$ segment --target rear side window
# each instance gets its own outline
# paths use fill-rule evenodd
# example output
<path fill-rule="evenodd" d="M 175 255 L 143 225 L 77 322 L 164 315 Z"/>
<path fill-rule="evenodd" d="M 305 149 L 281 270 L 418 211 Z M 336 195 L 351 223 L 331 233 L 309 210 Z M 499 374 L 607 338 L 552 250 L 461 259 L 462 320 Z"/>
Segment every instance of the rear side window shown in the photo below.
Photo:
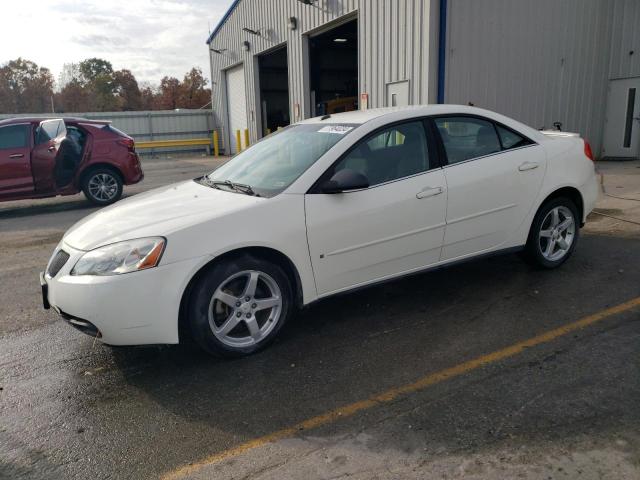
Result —
<path fill-rule="evenodd" d="M 520 147 L 531 144 L 530 140 L 518 134 L 511 130 L 498 125 L 496 126 L 502 145 L 503 149 L 507 150 Z"/>
<path fill-rule="evenodd" d="M 489 121 L 471 117 L 444 117 L 442 118 L 436 118 L 435 122 L 442 139 L 447 156 L 449 165 L 488 155 L 501 151 L 501 145 L 493 123 Z"/>
<path fill-rule="evenodd" d="M 106 131 L 110 131 L 119 136 L 127 138 L 130 138 L 130 136 L 122 131 L 114 127 L 114 126 L 110 124 L 107 124 L 102 127 L 101 128 Z"/>
<path fill-rule="evenodd" d="M 11 126 L 0 127 L 0 149 L 7 149 L 24 148 L 28 146 L 29 125 L 9 125 Z"/>

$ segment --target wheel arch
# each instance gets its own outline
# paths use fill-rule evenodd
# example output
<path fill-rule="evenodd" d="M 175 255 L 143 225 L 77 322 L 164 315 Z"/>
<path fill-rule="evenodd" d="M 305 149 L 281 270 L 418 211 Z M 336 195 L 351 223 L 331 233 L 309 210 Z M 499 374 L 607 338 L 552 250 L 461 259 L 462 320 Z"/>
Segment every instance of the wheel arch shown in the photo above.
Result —
<path fill-rule="evenodd" d="M 574 187 L 570 186 L 565 186 L 555 190 L 545 197 L 543 201 L 539 204 L 537 209 L 536 214 L 544 204 L 553 199 L 563 197 L 570 198 L 568 199 L 572 200 L 578 209 L 579 216 L 580 220 L 580 225 L 583 226 L 584 224 L 584 200 L 580 190 Z"/>
<path fill-rule="evenodd" d="M 286 255 L 280 251 L 269 247 L 255 246 L 249 246 L 234 249 L 217 256 L 199 268 L 197 272 L 192 276 L 184 290 L 181 299 L 179 308 L 178 329 L 179 341 L 188 337 L 187 309 L 188 301 L 194 287 L 201 278 L 211 269 L 221 262 L 244 256 L 251 256 L 272 262 L 282 267 L 289 278 L 294 292 L 295 308 L 302 308 L 303 304 L 303 290 L 301 278 L 297 268 L 291 259 Z"/>
<path fill-rule="evenodd" d="M 101 162 L 99 163 L 93 163 L 87 166 L 79 172 L 78 179 L 78 186 L 82 188 L 89 175 L 96 170 L 100 168 L 105 168 L 110 170 L 117 174 L 124 185 L 125 176 L 119 167 L 111 163 L 105 162 Z"/>

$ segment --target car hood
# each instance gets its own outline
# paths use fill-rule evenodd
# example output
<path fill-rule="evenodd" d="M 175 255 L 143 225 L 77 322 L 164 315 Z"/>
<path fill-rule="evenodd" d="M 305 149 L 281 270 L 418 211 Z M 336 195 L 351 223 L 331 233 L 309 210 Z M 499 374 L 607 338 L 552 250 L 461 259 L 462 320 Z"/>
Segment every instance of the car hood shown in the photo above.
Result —
<path fill-rule="evenodd" d="M 267 199 L 220 190 L 202 185 L 194 181 L 188 181 L 152 190 L 126 199 L 92 214 L 71 227 L 64 236 L 64 242 L 73 248 L 85 251 L 116 242 L 151 236 L 166 236 L 183 228 L 250 207 Z"/>

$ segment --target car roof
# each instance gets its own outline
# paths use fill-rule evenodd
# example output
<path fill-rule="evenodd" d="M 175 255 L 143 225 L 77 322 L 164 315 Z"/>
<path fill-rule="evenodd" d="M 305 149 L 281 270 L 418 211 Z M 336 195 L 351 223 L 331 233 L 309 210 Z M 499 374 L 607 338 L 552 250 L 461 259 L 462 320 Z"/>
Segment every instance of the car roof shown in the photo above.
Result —
<path fill-rule="evenodd" d="M 73 117 L 53 116 L 51 117 L 18 117 L 2 120 L 0 120 L 0 126 L 10 125 L 14 124 L 31 123 L 39 123 L 43 121 L 50 120 L 57 120 L 61 119 L 65 121 L 65 123 L 77 123 L 100 124 L 110 124 L 110 121 L 102 120 L 95 120 L 78 117 Z"/>
<path fill-rule="evenodd" d="M 298 122 L 302 124 L 315 123 L 335 123 L 358 124 L 363 124 L 371 120 L 387 115 L 400 112 L 407 112 L 414 116 L 415 114 L 428 116 L 429 115 L 460 114 L 472 114 L 486 116 L 489 112 L 480 108 L 462 105 L 444 104 L 431 104 L 427 105 L 418 105 L 402 107 L 390 107 L 346 112 L 331 114 L 330 117 L 321 116 Z"/>

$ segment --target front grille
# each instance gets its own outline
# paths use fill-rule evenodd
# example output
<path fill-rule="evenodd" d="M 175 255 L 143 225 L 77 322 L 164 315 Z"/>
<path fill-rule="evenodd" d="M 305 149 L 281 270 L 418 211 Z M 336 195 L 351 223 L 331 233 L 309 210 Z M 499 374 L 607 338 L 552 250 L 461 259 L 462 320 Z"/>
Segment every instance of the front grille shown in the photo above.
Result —
<path fill-rule="evenodd" d="M 47 270 L 47 274 L 52 278 L 56 276 L 70 258 L 69 254 L 63 250 L 59 250 L 51 260 Z"/>

